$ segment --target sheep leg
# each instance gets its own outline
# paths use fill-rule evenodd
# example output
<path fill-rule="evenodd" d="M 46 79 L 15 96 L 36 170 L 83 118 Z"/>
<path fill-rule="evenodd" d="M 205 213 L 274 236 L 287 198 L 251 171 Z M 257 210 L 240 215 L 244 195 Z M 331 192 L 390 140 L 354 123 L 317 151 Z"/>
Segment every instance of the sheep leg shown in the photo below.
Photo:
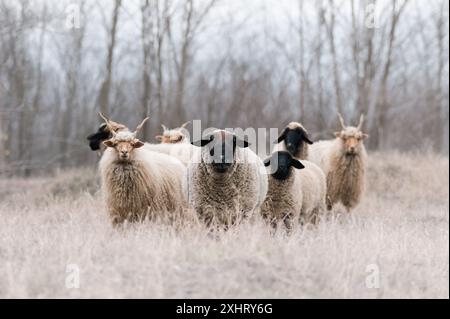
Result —
<path fill-rule="evenodd" d="M 287 212 L 284 217 L 283 220 L 283 222 L 289 234 L 292 231 L 293 227 L 293 218 L 292 218 L 294 214 L 291 212 Z"/>

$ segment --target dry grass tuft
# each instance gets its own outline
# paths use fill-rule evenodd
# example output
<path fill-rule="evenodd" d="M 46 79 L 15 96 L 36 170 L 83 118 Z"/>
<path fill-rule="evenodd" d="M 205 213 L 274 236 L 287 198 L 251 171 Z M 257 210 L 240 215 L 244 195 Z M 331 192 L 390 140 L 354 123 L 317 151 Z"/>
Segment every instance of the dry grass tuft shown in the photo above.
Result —
<path fill-rule="evenodd" d="M 77 297 L 198 298 L 399 298 L 449 298 L 449 158 L 431 154 L 415 155 L 377 153 L 371 154 L 367 193 L 362 203 L 351 216 L 340 214 L 341 209 L 337 208 L 336 216 L 325 221 L 315 228 L 296 229 L 291 236 L 279 232 L 272 236 L 266 226 L 258 219 L 226 232 L 221 232 L 211 235 L 202 225 L 192 224 L 177 230 L 164 224 L 146 223 L 115 230 L 111 227 L 104 207 L 97 192 L 97 180 L 94 170 L 70 171 L 52 178 L 0 180 L 0 262 L 0 297 L 7 298 Z M 65 272 L 69 264 L 76 264 L 80 272 L 80 288 L 72 289 L 66 288 L 66 280 L 72 273 Z M 380 288 L 369 288 L 365 283 L 370 277 L 373 264 L 379 269 Z"/>

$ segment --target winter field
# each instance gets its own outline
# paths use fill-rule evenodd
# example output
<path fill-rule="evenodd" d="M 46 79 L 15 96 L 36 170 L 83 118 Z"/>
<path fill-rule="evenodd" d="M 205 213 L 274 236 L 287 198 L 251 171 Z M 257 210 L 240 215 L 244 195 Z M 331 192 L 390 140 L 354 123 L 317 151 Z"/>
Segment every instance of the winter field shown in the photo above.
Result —
<path fill-rule="evenodd" d="M 393 153 L 370 153 L 367 188 L 363 202 L 351 215 L 341 214 L 342 209 L 336 208 L 333 217 L 322 222 L 316 227 L 298 228 L 290 235 L 281 232 L 271 235 L 267 227 L 257 218 L 229 231 L 212 236 L 199 224 L 186 225 L 180 230 L 160 224 L 145 223 L 118 230 L 112 229 L 98 190 L 98 177 L 94 168 L 62 172 L 50 177 L 0 180 L 0 298 L 273 298 L 449 298 L 449 158 L 430 153 L 405 154 Z"/>

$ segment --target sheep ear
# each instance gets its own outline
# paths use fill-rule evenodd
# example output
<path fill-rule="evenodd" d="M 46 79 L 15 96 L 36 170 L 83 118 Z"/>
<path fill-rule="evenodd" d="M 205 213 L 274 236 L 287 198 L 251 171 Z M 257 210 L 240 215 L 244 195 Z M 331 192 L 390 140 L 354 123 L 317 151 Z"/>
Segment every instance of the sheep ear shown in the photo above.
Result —
<path fill-rule="evenodd" d="M 162 141 L 163 136 L 161 135 L 157 135 L 156 137 L 155 135 L 155 139 L 158 141 Z"/>
<path fill-rule="evenodd" d="M 341 138 L 341 132 L 334 132 L 335 137 L 339 138 L 340 136 Z"/>
<path fill-rule="evenodd" d="M 134 142 L 133 142 L 132 146 L 135 148 L 140 148 L 145 145 L 144 144 L 142 141 L 138 140 Z"/>
<path fill-rule="evenodd" d="M 299 169 L 304 169 L 305 167 L 300 161 L 296 159 L 292 159 L 292 162 L 291 163 L 294 168 Z"/>
<path fill-rule="evenodd" d="M 250 143 L 244 139 L 241 139 L 235 136 L 234 138 L 235 142 L 235 145 L 241 148 L 245 148 L 251 145 L 250 144 Z"/>
<path fill-rule="evenodd" d="M 191 142 L 191 144 L 198 147 L 202 147 L 205 146 L 210 143 L 213 139 L 212 135 L 209 139 L 202 139 L 198 141 L 195 141 Z"/>
<path fill-rule="evenodd" d="M 303 140 L 307 143 L 311 145 L 313 144 L 313 142 L 309 137 L 309 136 L 306 131 L 303 131 Z"/>
<path fill-rule="evenodd" d="M 369 134 L 363 133 L 362 135 L 363 139 L 365 139 L 369 137 Z"/>
<path fill-rule="evenodd" d="M 286 129 L 285 127 L 279 136 L 277 140 L 277 143 L 279 143 L 285 139 L 287 131 L 287 127 Z"/>
<path fill-rule="evenodd" d="M 110 140 L 107 140 L 102 143 L 107 147 L 114 147 L 115 145 L 115 143 L 114 142 Z"/>
<path fill-rule="evenodd" d="M 270 165 L 271 159 L 272 158 L 268 157 L 263 161 L 265 167 L 268 167 Z"/>

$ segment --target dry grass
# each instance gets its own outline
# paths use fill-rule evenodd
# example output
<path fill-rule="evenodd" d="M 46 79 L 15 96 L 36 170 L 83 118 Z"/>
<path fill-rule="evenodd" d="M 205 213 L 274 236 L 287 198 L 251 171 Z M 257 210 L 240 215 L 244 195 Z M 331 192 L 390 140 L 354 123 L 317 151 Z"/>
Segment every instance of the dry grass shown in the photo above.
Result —
<path fill-rule="evenodd" d="M 299 229 L 289 236 L 280 232 L 273 237 L 259 220 L 213 237 L 199 225 L 177 231 L 162 225 L 146 223 L 118 231 L 111 228 L 103 206 L 96 191 L 96 180 L 94 171 L 70 171 L 52 178 L 0 180 L 0 297 L 13 298 L 69 297 L 206 298 L 222 297 L 229 298 L 449 298 L 449 158 L 433 155 L 406 155 L 392 153 L 388 154 L 371 154 L 368 189 L 364 201 L 351 216 L 342 215 L 324 222 L 314 229 Z M 76 264 L 80 270 L 80 288 L 66 289 L 67 264 Z M 368 288 L 365 281 L 371 264 L 376 264 L 380 272 L 380 288 Z"/>

